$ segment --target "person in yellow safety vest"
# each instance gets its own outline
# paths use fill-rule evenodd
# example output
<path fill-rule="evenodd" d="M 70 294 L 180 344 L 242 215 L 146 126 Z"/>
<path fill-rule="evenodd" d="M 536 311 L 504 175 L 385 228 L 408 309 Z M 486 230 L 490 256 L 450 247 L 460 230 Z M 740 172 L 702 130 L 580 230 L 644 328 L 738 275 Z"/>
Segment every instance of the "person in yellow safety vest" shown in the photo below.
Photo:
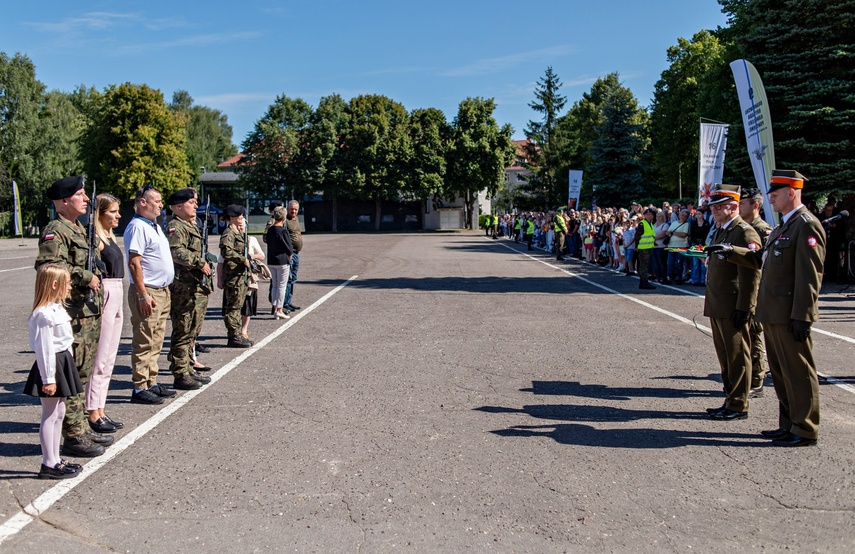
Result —
<path fill-rule="evenodd" d="M 657 288 L 649 282 L 649 271 L 651 256 L 653 251 L 655 239 L 655 231 L 653 226 L 653 222 L 655 215 L 655 210 L 649 207 L 643 211 L 643 218 L 636 229 L 635 240 L 637 256 L 637 270 L 640 280 L 639 288 L 650 290 Z"/>
<path fill-rule="evenodd" d="M 514 220 L 514 242 L 519 242 L 520 238 L 520 233 L 522 222 L 522 215 L 517 215 Z"/>
<path fill-rule="evenodd" d="M 529 214 L 525 221 L 525 238 L 528 246 L 527 250 L 532 250 L 532 243 L 535 231 L 534 217 L 533 214 Z"/>
<path fill-rule="evenodd" d="M 492 217 L 491 225 L 492 229 L 492 238 L 494 239 L 498 239 L 498 232 L 499 218 L 498 214 L 494 214 Z"/>
<path fill-rule="evenodd" d="M 565 208 L 561 207 L 560 206 L 553 217 L 553 223 L 555 238 L 556 260 L 559 261 L 563 260 L 563 252 L 565 245 L 565 238 L 567 231 L 566 221 L 564 217 Z"/>

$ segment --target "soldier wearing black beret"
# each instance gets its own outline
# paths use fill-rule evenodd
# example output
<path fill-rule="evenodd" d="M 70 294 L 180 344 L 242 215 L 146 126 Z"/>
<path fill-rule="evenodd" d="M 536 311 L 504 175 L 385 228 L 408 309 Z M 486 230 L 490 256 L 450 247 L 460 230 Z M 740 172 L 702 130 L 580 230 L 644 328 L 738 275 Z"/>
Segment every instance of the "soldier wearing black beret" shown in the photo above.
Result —
<path fill-rule="evenodd" d="M 246 244 L 243 228 L 245 224 L 244 217 L 245 209 L 239 205 L 230 205 L 225 209 L 228 225 L 221 236 L 220 243 L 220 251 L 223 262 L 223 311 L 229 347 L 244 348 L 252 346 L 253 342 L 241 334 L 241 310 L 248 292 L 248 275 L 250 263 L 246 256 Z"/>
<path fill-rule="evenodd" d="M 52 262 L 68 269 L 71 275 L 72 293 L 66 305 L 74 332 L 72 351 L 82 384 L 86 385 L 91 374 L 100 331 L 101 282 L 97 267 L 90 271 L 86 269 L 89 252 L 87 230 L 77 219 L 86 213 L 90 201 L 84 189 L 84 177 L 72 176 L 56 180 L 46 191 L 47 198 L 53 202 L 57 215 L 44 229 L 39 239 L 39 249 L 35 264 L 35 269 Z M 104 446 L 113 442 L 112 437 L 101 435 L 90 430 L 85 409 L 85 394 L 67 397 L 63 429 L 64 443 L 61 450 L 64 455 L 78 457 L 93 457 L 104 453 Z M 87 300 L 89 291 L 95 291 L 94 300 Z M 95 256 L 100 260 L 100 253 L 96 250 Z"/>

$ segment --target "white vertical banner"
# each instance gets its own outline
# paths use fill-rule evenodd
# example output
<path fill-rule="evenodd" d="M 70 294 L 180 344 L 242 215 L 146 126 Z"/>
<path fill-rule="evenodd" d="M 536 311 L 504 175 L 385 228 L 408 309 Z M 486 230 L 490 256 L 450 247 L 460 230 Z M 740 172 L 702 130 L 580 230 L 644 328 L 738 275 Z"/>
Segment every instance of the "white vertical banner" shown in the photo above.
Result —
<path fill-rule="evenodd" d="M 568 206 L 569 209 L 578 209 L 579 199 L 580 201 L 581 188 L 583 172 L 582 170 L 569 170 L 569 183 Z"/>
<path fill-rule="evenodd" d="M 730 64 L 735 80 L 745 131 L 748 152 L 757 185 L 763 195 L 764 219 L 773 226 L 777 224 L 777 217 L 769 202 L 768 195 L 769 182 L 775 165 L 774 148 L 771 117 L 763 83 L 755 67 L 749 62 L 743 59 L 737 59 Z"/>
<path fill-rule="evenodd" d="M 729 124 L 700 123 L 699 163 L 699 182 L 698 203 L 709 199 L 711 185 L 722 183 Z"/>
<path fill-rule="evenodd" d="M 14 236 L 20 235 L 23 238 L 23 230 L 18 186 L 14 180 L 12 182 L 14 206 Z"/>

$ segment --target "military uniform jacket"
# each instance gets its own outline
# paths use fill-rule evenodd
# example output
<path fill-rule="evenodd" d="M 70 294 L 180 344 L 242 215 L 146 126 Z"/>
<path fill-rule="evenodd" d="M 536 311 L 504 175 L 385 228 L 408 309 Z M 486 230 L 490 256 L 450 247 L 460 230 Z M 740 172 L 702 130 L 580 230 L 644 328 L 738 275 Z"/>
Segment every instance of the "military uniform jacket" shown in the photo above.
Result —
<path fill-rule="evenodd" d="M 100 289 L 95 295 L 94 303 L 90 304 L 86 300 L 93 276 L 100 276 L 96 268 L 95 273 L 86 270 L 89 247 L 87 239 L 86 228 L 76 221 L 71 221 L 59 216 L 45 227 L 39 239 L 39 250 L 34 266 L 36 270 L 44 264 L 53 263 L 63 266 L 70 272 L 72 289 L 70 299 L 66 304 L 66 310 L 73 319 L 100 315 L 102 300 Z M 96 250 L 96 258 L 100 260 L 100 252 Z"/>
<path fill-rule="evenodd" d="M 175 280 L 188 285 L 199 284 L 204 275 L 201 271 L 206 264 L 202 252 L 202 237 L 201 232 L 195 224 L 187 222 L 174 216 L 167 226 L 166 232 L 175 269 Z"/>
<path fill-rule="evenodd" d="M 769 235 L 773 228 L 766 221 L 759 217 L 757 217 L 750 223 L 761 239 L 763 247 L 765 246 Z"/>
<path fill-rule="evenodd" d="M 731 259 L 734 263 L 762 267 L 758 296 L 756 320 L 762 323 L 775 324 L 788 324 L 792 319 L 813 322 L 818 319 L 817 301 L 821 285 L 826 239 L 822 224 L 802 205 L 787 221 L 773 230 L 762 253 L 749 251 L 743 248 L 735 248 Z"/>
<path fill-rule="evenodd" d="M 757 301 L 757 292 L 760 274 L 756 268 L 742 265 L 735 265 L 714 255 L 709 258 L 704 309 L 704 315 L 713 318 L 729 318 L 735 309 L 754 313 Z M 751 225 L 737 216 L 727 227 L 716 232 L 712 244 L 720 244 L 725 243 L 748 250 L 761 251 L 761 240 Z"/>
<path fill-rule="evenodd" d="M 223 259 L 224 273 L 224 278 L 228 280 L 237 276 L 243 275 L 248 269 L 245 265 L 246 258 L 245 254 L 246 246 L 244 235 L 229 225 L 220 237 L 220 252 Z"/>

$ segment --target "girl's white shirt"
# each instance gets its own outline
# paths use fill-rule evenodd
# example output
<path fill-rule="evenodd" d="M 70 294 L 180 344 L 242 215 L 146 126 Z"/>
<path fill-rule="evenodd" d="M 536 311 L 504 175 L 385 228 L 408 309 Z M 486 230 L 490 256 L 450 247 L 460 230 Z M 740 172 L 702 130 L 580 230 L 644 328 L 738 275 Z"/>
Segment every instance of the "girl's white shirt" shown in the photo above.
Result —
<path fill-rule="evenodd" d="M 52 303 L 37 309 L 33 312 L 28 321 L 28 331 L 29 343 L 36 356 L 37 363 L 43 384 L 54 384 L 56 380 L 56 354 L 71 348 L 74 340 L 70 317 L 61 303 Z"/>

